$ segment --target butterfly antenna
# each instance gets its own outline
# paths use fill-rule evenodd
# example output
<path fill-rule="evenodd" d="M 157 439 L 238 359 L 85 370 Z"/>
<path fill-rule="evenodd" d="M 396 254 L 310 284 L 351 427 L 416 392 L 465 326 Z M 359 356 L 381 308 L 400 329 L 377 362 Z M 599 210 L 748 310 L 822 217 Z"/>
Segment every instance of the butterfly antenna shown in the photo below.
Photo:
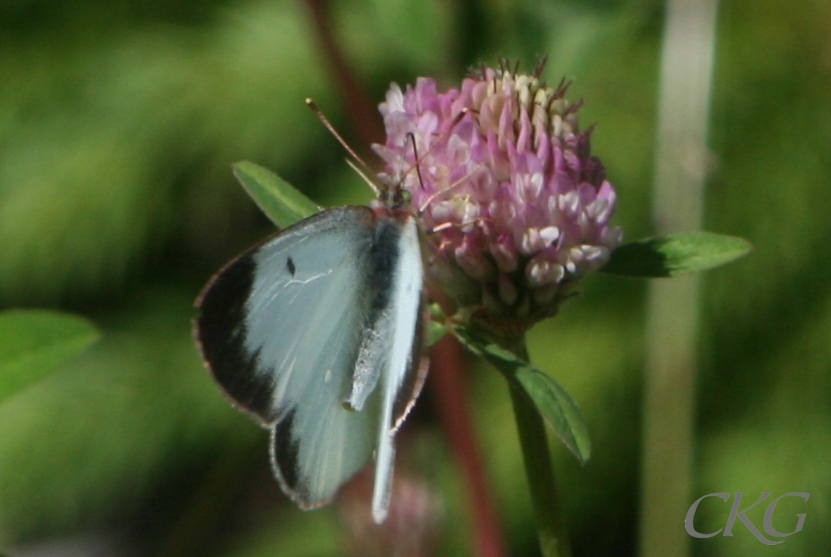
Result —
<path fill-rule="evenodd" d="M 422 157 L 419 157 L 414 133 L 410 132 L 407 135 L 412 144 L 415 161 L 414 165 L 405 174 L 405 175 L 415 169 L 418 176 L 420 185 L 424 189 L 423 179 L 420 169 L 420 161 L 445 141 L 455 127 L 465 116 L 472 111 L 466 107 L 461 109 L 445 132 L 438 137 L 440 138 L 429 147 Z M 448 191 L 456 187 L 471 177 L 476 170 L 475 169 L 469 173 L 448 186 L 431 194 L 418 210 L 421 214 L 431 202 Z"/>
<path fill-rule="evenodd" d="M 461 120 L 465 116 L 472 111 L 466 107 L 461 109 L 445 132 L 440 135 L 437 141 L 433 142 L 424 154 L 423 157 L 419 157 L 414 132 L 408 132 L 407 136 L 411 142 L 413 149 L 415 163 L 405 172 L 404 176 L 415 169 L 418 176 L 420 185 L 424 190 L 423 180 L 420 169 L 420 162 L 435 149 L 439 147 L 447 138 L 455 127 Z"/>
<path fill-rule="evenodd" d="M 370 176 L 372 176 L 373 172 L 364 160 L 355 152 L 334 127 L 322 111 L 311 98 L 306 98 L 305 102 L 316 115 L 322 123 L 348 153 L 352 157 L 353 161 L 347 159 L 347 163 L 367 182 L 376 194 L 380 193 L 377 185 Z"/>
<path fill-rule="evenodd" d="M 357 163 L 352 160 L 347 158 L 345 161 L 369 186 L 373 190 L 376 195 L 380 195 L 380 190 L 378 186 L 370 177 L 365 174 L 363 169 L 359 167 Z"/>
<path fill-rule="evenodd" d="M 416 171 L 421 189 L 424 190 L 424 184 L 420 169 L 420 161 L 419 157 L 414 133 L 410 132 L 407 134 L 411 142 L 414 154 L 415 166 Z M 428 151 L 429 154 L 429 148 Z"/>

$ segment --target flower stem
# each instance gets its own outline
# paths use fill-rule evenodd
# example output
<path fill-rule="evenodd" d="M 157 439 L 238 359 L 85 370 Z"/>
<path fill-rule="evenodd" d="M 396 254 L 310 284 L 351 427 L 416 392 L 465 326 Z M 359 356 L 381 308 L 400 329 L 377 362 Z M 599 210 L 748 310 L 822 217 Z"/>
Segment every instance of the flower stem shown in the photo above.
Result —
<path fill-rule="evenodd" d="M 535 406 L 523 389 L 509 378 L 508 381 L 524 460 L 536 521 L 541 550 L 544 557 L 570 557 L 571 551 L 567 532 L 562 522 L 559 505 L 555 474 L 548 446 L 545 424 Z M 527 350 L 523 341 L 520 346 L 514 346 L 513 352 L 527 361 Z"/>
<path fill-rule="evenodd" d="M 519 388 L 511 384 L 510 389 L 533 505 L 537 523 L 538 534 L 543 557 L 566 557 L 571 555 L 567 532 L 563 526 L 560 514 L 554 469 L 550 456 L 544 422 L 527 395 Z"/>

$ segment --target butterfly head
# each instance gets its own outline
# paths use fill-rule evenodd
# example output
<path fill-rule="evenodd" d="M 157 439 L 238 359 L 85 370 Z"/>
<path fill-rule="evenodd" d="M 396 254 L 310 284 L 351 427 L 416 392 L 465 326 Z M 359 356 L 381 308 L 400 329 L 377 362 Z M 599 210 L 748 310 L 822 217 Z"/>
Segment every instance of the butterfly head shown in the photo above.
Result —
<path fill-rule="evenodd" d="M 412 201 L 412 194 L 403 186 L 403 182 L 399 180 L 383 180 L 376 199 L 370 204 L 374 209 L 381 208 L 393 211 L 402 211 L 409 212 Z"/>

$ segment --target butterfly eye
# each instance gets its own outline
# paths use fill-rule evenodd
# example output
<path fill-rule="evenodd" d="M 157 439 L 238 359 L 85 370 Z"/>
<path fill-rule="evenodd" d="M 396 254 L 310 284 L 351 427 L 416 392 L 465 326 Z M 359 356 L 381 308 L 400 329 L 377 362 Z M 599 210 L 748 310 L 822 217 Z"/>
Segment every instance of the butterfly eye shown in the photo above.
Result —
<path fill-rule="evenodd" d="M 411 193 L 407 190 L 401 187 L 398 187 L 393 194 L 393 204 L 397 207 L 401 207 L 410 204 L 412 197 Z"/>

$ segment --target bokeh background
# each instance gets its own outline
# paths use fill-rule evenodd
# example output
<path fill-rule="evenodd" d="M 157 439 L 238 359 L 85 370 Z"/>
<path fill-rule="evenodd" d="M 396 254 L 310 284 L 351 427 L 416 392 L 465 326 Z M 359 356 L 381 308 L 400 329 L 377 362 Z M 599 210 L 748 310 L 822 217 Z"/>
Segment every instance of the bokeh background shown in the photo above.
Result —
<path fill-rule="evenodd" d="M 367 202 L 371 192 L 343 161 L 343 151 L 303 104 L 311 95 L 349 139 L 366 153 L 350 106 L 307 3 L 285 0 L 6 0 L 0 3 L 0 307 L 50 307 L 86 315 L 105 333 L 94 347 L 35 386 L 0 405 L 0 552 L 13 556 L 317 556 L 346 554 L 350 549 L 347 504 L 304 514 L 287 501 L 269 475 L 266 433 L 228 405 L 202 367 L 189 331 L 194 299 L 209 276 L 231 257 L 273 230 L 232 177 L 230 164 L 246 158 L 273 169 L 322 205 Z M 725 0 L 719 8 L 710 132 L 712 163 L 705 198 L 705 228 L 748 238 L 756 247 L 750 257 L 702 276 L 694 494 L 743 491 L 748 505 L 763 492 L 810 492 L 810 500 L 780 504 L 775 526 L 792 531 L 798 511 L 806 513 L 804 529 L 773 548 L 764 547 L 738 522 L 733 536 L 690 541 L 693 555 L 831 555 L 831 180 L 831 6 L 825 1 Z M 586 100 L 581 122 L 598 124 L 592 142 L 620 196 L 616 220 L 630 240 L 652 233 L 650 214 L 658 75 L 665 5 L 659 0 L 442 1 L 352 0 L 327 6 L 338 50 L 371 103 L 381 102 L 390 82 L 410 83 L 423 74 L 453 87 L 472 65 L 506 56 L 530 70 L 540 54 L 550 54 L 545 76 L 555 86 L 563 75 L 574 81 L 569 96 Z M 582 467 L 556 442 L 552 442 L 574 555 L 637 555 L 646 283 L 602 275 L 589 278 L 558 318 L 535 327 L 529 340 L 532 360 L 563 383 L 580 405 L 592 430 L 593 458 Z M 466 385 L 483 458 L 510 555 L 537 555 L 535 531 L 508 395 L 498 373 L 474 363 Z M 425 554 L 466 555 L 473 548 L 464 484 L 433 408 L 435 397 L 428 389 L 402 435 L 399 474 L 434 505 L 427 528 L 434 543 Z M 696 518 L 702 532 L 723 527 L 729 505 L 707 504 Z M 764 504 L 748 515 L 761 527 Z"/>

